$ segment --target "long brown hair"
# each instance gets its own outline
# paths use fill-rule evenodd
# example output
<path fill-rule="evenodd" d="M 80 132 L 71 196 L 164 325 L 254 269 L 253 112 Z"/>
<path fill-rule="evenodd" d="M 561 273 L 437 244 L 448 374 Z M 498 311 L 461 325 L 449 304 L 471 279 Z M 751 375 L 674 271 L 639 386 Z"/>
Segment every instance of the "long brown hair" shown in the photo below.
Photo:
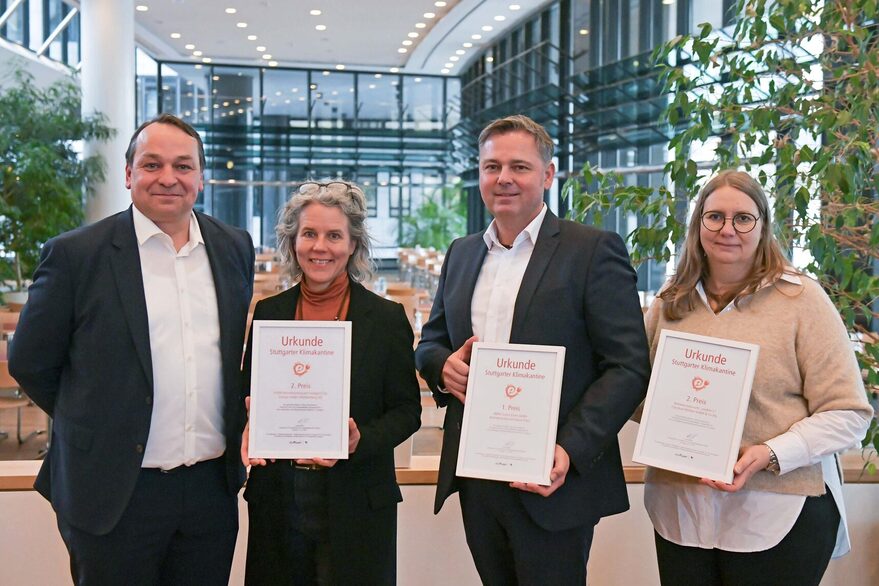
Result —
<path fill-rule="evenodd" d="M 701 217 L 706 199 L 718 188 L 728 186 L 738 190 L 747 195 L 756 204 L 762 223 L 760 227 L 760 238 L 751 269 L 735 299 L 736 305 L 742 298 L 755 292 L 764 280 L 775 280 L 785 273 L 796 273 L 795 269 L 790 265 L 773 233 L 769 204 L 761 185 L 747 173 L 733 169 L 728 169 L 718 173 L 700 191 L 690 220 L 682 253 L 675 273 L 659 296 L 664 302 L 664 316 L 670 320 L 677 320 L 696 308 L 699 301 L 696 286 L 699 281 L 708 278 L 709 270 L 706 255 L 701 243 L 700 234 Z"/>

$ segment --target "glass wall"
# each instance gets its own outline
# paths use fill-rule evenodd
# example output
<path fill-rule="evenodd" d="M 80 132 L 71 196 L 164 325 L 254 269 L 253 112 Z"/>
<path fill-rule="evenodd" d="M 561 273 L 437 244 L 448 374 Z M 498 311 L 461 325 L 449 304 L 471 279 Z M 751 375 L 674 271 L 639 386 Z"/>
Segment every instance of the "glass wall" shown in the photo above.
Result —
<path fill-rule="evenodd" d="M 376 257 L 395 258 L 401 218 L 416 211 L 423 195 L 457 179 L 450 161 L 449 129 L 460 121 L 460 82 L 452 78 L 392 74 L 384 72 L 352 72 L 331 70 L 240 67 L 170 62 L 157 62 L 139 53 L 137 62 L 138 124 L 161 111 L 177 114 L 197 128 L 204 138 L 207 158 L 206 188 L 197 206 L 224 221 L 248 229 L 258 245 L 274 246 L 276 215 L 298 183 L 310 179 L 345 178 L 361 183 L 368 197 L 370 231 L 377 240 Z"/>

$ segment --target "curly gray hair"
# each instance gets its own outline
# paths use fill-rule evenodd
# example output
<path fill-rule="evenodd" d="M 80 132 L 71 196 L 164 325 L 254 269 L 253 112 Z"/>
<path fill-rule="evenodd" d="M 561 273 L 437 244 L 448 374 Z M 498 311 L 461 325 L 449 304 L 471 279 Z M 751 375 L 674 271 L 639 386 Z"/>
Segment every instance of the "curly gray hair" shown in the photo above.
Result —
<path fill-rule="evenodd" d="M 338 207 L 348 219 L 350 236 L 355 245 L 355 249 L 347 264 L 347 272 L 354 281 L 359 282 L 371 279 L 373 272 L 373 263 L 370 256 L 371 239 L 366 229 L 367 207 L 366 198 L 361 188 L 354 183 L 338 180 L 331 180 L 319 182 L 303 182 L 280 212 L 276 230 L 278 249 L 282 264 L 295 281 L 300 280 L 303 272 L 296 258 L 295 247 L 302 210 L 310 204 L 317 203 L 330 207 Z"/>

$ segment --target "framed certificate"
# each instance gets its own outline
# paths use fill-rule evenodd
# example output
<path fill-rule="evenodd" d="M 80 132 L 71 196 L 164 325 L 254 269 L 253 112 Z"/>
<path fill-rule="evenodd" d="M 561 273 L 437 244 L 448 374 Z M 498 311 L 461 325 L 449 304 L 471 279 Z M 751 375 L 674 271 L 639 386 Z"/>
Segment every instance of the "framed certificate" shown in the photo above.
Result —
<path fill-rule="evenodd" d="M 257 320 L 253 323 L 249 449 L 250 457 L 290 459 L 311 458 L 348 459 L 348 429 L 350 386 L 351 323 L 344 321 L 287 321 Z"/>
<path fill-rule="evenodd" d="M 733 479 L 733 468 L 737 459 L 759 351 L 758 345 L 662 329 L 660 336 L 636 442 L 633 458 L 636 462 L 688 475 L 731 483 Z"/>
<path fill-rule="evenodd" d="M 473 343 L 457 466 L 457 475 L 461 476 L 511 482 L 519 481 L 548 485 L 553 464 L 565 351 L 565 347 L 512 344 L 477 343 Z"/>

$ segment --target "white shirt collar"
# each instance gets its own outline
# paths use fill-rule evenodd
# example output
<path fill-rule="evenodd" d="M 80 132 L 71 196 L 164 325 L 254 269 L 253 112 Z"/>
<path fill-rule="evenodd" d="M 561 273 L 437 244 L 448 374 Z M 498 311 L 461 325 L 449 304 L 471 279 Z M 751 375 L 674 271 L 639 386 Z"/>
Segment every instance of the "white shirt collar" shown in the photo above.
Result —
<path fill-rule="evenodd" d="M 136 206 L 132 205 L 133 220 L 136 236 L 139 246 L 141 246 L 152 237 L 158 234 L 165 234 L 153 221 L 142 213 Z M 193 246 L 199 244 L 205 244 L 197 221 L 194 212 L 190 212 L 189 242 Z"/>
<path fill-rule="evenodd" d="M 763 280 L 757 290 L 758 291 L 773 284 L 778 281 L 784 281 L 791 284 L 798 285 L 802 285 L 802 281 L 798 274 L 783 272 L 781 276 L 774 280 L 768 278 Z M 702 279 L 696 284 L 696 289 L 703 302 L 710 308 L 710 306 Z M 732 306 L 733 302 L 731 301 L 724 310 L 725 310 Z"/>
<path fill-rule="evenodd" d="M 530 240 L 532 246 L 536 244 L 540 229 L 548 209 L 545 203 L 543 203 L 541 210 L 538 214 L 516 237 L 512 245 L 515 246 L 526 239 Z M 495 246 L 506 248 L 501 243 L 497 235 L 497 231 L 496 220 L 493 219 L 483 235 L 483 240 L 490 251 Z"/>

